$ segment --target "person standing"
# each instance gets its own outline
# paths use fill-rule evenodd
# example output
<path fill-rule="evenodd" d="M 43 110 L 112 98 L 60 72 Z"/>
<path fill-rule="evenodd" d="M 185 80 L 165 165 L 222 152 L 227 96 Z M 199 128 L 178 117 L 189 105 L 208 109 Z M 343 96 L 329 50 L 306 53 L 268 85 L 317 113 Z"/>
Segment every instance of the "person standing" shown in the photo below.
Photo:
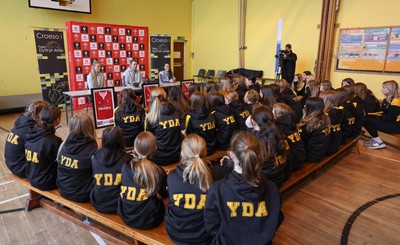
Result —
<path fill-rule="evenodd" d="M 138 67 L 137 61 L 132 59 L 128 68 L 122 75 L 123 87 L 141 87 L 142 83 L 143 83 L 142 79 L 142 75 L 139 70 Z"/>
<path fill-rule="evenodd" d="M 285 48 L 285 52 L 282 52 L 283 56 L 281 63 L 281 67 L 282 77 L 284 79 L 291 85 L 292 82 L 294 78 L 296 67 L 297 56 L 296 54 L 292 52 L 292 48 L 291 44 L 286 44 Z"/>

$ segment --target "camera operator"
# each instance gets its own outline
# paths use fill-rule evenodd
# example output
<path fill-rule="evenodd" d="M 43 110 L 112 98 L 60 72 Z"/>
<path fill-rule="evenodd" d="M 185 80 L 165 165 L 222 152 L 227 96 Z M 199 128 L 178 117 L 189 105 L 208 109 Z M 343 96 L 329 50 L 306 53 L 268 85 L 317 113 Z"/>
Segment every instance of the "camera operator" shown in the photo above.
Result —
<path fill-rule="evenodd" d="M 285 49 L 286 50 L 281 50 L 282 59 L 281 60 L 281 66 L 282 78 L 284 79 L 291 85 L 294 78 L 296 66 L 297 56 L 296 54 L 292 52 L 292 49 L 291 44 L 286 44 Z"/>

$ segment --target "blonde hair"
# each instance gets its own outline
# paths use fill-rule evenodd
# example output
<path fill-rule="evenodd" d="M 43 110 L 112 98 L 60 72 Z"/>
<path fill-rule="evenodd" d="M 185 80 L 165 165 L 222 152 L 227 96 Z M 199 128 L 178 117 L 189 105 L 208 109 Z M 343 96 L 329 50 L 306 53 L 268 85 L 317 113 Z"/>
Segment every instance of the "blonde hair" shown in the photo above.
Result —
<path fill-rule="evenodd" d="M 182 143 L 181 156 L 181 163 L 187 166 L 183 172 L 183 178 L 185 182 L 188 182 L 193 185 L 197 185 L 205 193 L 210 187 L 213 181 L 211 172 L 207 164 L 206 158 L 207 152 L 206 143 L 203 138 L 195 134 L 190 134 L 184 139 Z"/>
<path fill-rule="evenodd" d="M 156 123 L 159 119 L 160 116 L 162 103 L 166 103 L 167 95 L 164 89 L 160 87 L 156 87 L 151 90 L 150 97 L 150 105 L 148 113 L 146 119 L 146 121 L 152 124 Z"/>
<path fill-rule="evenodd" d="M 297 84 L 297 88 L 301 88 L 303 86 L 304 82 L 302 74 L 298 73 L 299 74 L 295 74 L 295 78 L 296 76 L 298 80 Z M 294 80 L 291 85 L 291 88 L 294 89 L 294 83 L 295 85 Z"/>
<path fill-rule="evenodd" d="M 382 83 L 384 84 L 381 85 L 385 85 L 385 86 L 388 90 L 388 95 L 385 95 L 387 99 L 388 98 L 392 98 L 390 97 L 397 98 L 400 96 L 399 87 L 397 82 L 393 80 L 389 80 Z"/>
<path fill-rule="evenodd" d="M 162 170 L 151 161 L 149 159 L 150 156 L 153 155 L 157 148 L 156 145 L 156 140 L 154 136 L 151 132 L 140 132 L 134 142 L 134 149 L 137 154 L 130 162 L 131 168 L 133 175 L 133 179 L 135 182 L 146 190 L 146 196 L 149 197 L 157 194 L 160 188 L 162 180 Z"/>
<path fill-rule="evenodd" d="M 231 80 L 227 77 L 225 77 L 221 79 L 221 93 L 225 95 L 227 92 L 233 89 L 233 84 Z"/>
<path fill-rule="evenodd" d="M 91 116 L 87 113 L 80 112 L 82 113 L 75 114 L 71 120 L 69 126 L 69 134 L 74 133 L 72 134 L 79 135 L 84 136 L 84 137 L 92 140 L 96 142 L 97 144 L 97 136 L 96 134 L 94 122 Z"/>
<path fill-rule="evenodd" d="M 284 79 L 281 79 L 275 83 L 278 85 L 279 85 L 280 89 L 281 94 L 286 88 L 289 88 L 289 86 L 288 82 Z"/>
<path fill-rule="evenodd" d="M 229 103 L 233 102 L 239 99 L 239 96 L 237 92 L 233 90 L 228 90 L 224 95 L 226 99 L 227 99 Z"/>
<path fill-rule="evenodd" d="M 309 97 L 318 97 L 318 96 L 320 89 L 320 82 L 319 82 L 315 80 L 312 80 L 308 82 L 309 90 L 311 96 Z"/>
<path fill-rule="evenodd" d="M 327 80 L 323 80 L 325 81 L 322 81 L 320 87 L 321 85 L 322 90 L 320 91 L 327 91 L 332 89 L 332 86 L 331 81 Z"/>
<path fill-rule="evenodd" d="M 258 93 L 254 90 L 250 89 L 252 90 L 247 91 L 244 97 L 244 101 L 246 104 L 250 104 L 254 105 L 255 104 L 259 101 L 260 97 L 259 93 Z"/>
<path fill-rule="evenodd" d="M 91 76 L 96 83 L 97 83 L 97 77 L 98 73 L 95 71 L 95 67 L 98 63 L 99 64 L 95 59 L 92 64 L 92 67 L 90 72 Z"/>
<path fill-rule="evenodd" d="M 329 90 L 325 91 L 322 91 L 319 96 L 319 97 L 323 99 L 324 103 L 324 107 L 323 111 L 326 113 L 330 111 L 332 108 L 337 106 L 338 105 L 338 101 L 337 94 L 334 90 Z"/>
<path fill-rule="evenodd" d="M 287 104 L 281 103 L 277 103 L 275 104 L 274 105 L 272 111 L 273 114 L 275 119 L 277 119 L 284 115 L 291 114 L 293 119 L 294 115 L 293 111 Z"/>

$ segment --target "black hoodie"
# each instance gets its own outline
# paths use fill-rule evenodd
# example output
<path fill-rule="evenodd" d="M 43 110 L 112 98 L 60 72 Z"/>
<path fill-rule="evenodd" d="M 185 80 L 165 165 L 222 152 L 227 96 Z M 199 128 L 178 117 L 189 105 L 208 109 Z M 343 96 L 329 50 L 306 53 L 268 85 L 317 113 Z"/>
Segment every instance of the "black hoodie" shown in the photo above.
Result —
<path fill-rule="evenodd" d="M 301 135 L 306 151 L 306 162 L 312 162 L 310 163 L 320 162 L 325 156 L 328 150 L 330 143 L 330 130 L 329 128 L 325 129 L 321 127 L 309 133 L 306 129 L 306 125 L 305 125 L 299 130 L 301 134 Z"/>
<path fill-rule="evenodd" d="M 241 85 L 237 86 L 237 87 L 235 91 L 238 93 L 239 99 L 239 100 L 244 101 L 244 97 L 246 93 L 248 90 L 247 86 L 245 85 Z"/>
<path fill-rule="evenodd" d="M 236 123 L 233 112 L 231 110 L 229 106 L 224 104 L 225 105 L 216 106 L 214 107 L 212 112 L 210 113 L 214 116 L 216 123 L 216 135 L 217 149 L 221 150 L 225 150 L 228 149 L 232 135 L 236 129 Z"/>
<path fill-rule="evenodd" d="M 355 119 L 356 114 L 354 104 L 349 101 L 346 102 L 338 105 L 340 106 L 338 107 L 342 107 L 344 111 L 343 122 L 342 120 L 341 126 L 342 134 L 342 138 L 341 142 L 342 144 L 346 142 L 346 140 L 352 136 L 354 130 L 354 126 L 356 118 Z"/>
<path fill-rule="evenodd" d="M 118 201 L 119 194 L 122 177 L 121 170 L 123 165 L 127 164 L 132 159 L 132 155 L 120 150 L 103 147 L 94 154 L 92 158 L 92 164 L 94 183 L 90 196 L 91 203 L 96 210 L 102 213 L 117 213 Z"/>
<path fill-rule="evenodd" d="M 133 173 L 130 164 L 127 164 L 122 166 L 122 180 L 120 196 L 118 200 L 118 213 L 124 223 L 131 227 L 139 229 L 151 229 L 159 225 L 164 220 L 165 208 L 163 201 L 157 196 L 167 197 L 168 193 L 166 190 L 166 181 L 167 177 L 165 172 L 163 169 L 163 176 L 161 185 L 158 194 L 146 198 L 146 190 L 133 180 Z"/>
<path fill-rule="evenodd" d="M 201 108 L 194 108 L 190 109 L 189 113 L 186 118 L 185 125 L 186 135 L 193 133 L 198 135 L 202 137 L 205 141 L 207 146 L 207 154 L 209 155 L 213 154 L 216 148 L 216 138 L 215 140 L 216 131 L 215 120 L 213 116 Z"/>
<path fill-rule="evenodd" d="M 364 107 L 364 103 L 362 99 L 359 97 L 357 96 L 351 100 L 355 108 L 355 120 L 354 129 L 352 133 L 351 137 L 355 137 L 359 135 L 361 133 L 362 127 L 364 121 L 365 115 Z"/>
<path fill-rule="evenodd" d="M 207 231 L 213 238 L 212 244 L 267 244 L 271 242 L 283 218 L 280 210 L 281 206 L 280 194 L 275 184 L 267 180 L 258 187 L 254 187 L 244 181 L 241 174 L 232 171 L 227 178 L 215 183 L 208 191 L 204 215 L 205 217 L 205 226 Z"/>
<path fill-rule="evenodd" d="M 70 133 L 62 146 L 57 160 L 58 162 L 58 168 L 57 185 L 62 196 L 70 200 L 78 202 L 85 202 L 90 200 L 90 193 L 93 186 L 93 175 L 91 158 L 97 149 L 97 142 L 94 141 L 83 136 L 77 135 Z"/>
<path fill-rule="evenodd" d="M 366 116 L 369 113 L 371 113 L 379 111 L 379 109 L 380 105 L 378 100 L 375 96 L 371 94 L 367 94 L 363 102 L 365 114 Z"/>
<path fill-rule="evenodd" d="M 25 173 L 26 165 L 25 150 L 26 134 L 28 133 L 29 129 L 33 128 L 36 122 L 33 119 L 22 114 L 15 122 L 13 128 L 7 137 L 5 145 L 5 150 L 4 154 L 5 162 L 10 171 L 15 175 L 22 178 L 26 177 Z"/>
<path fill-rule="evenodd" d="M 123 129 L 124 133 L 125 146 L 130 147 L 134 145 L 134 141 L 137 135 L 144 130 L 144 125 L 145 113 L 143 108 L 139 108 L 133 103 L 129 103 L 123 108 L 119 111 L 116 108 L 115 115 L 115 125 Z"/>
<path fill-rule="evenodd" d="M 296 171 L 300 169 L 303 165 L 306 157 L 304 145 L 299 131 L 298 130 L 292 119 L 292 115 L 291 114 L 287 114 L 280 117 L 275 120 L 276 125 L 280 128 L 287 138 L 286 138 L 291 150 L 291 153 L 293 161 L 293 170 Z"/>
<path fill-rule="evenodd" d="M 27 161 L 25 173 L 32 186 L 45 191 L 57 188 L 56 182 L 57 174 L 57 164 L 56 160 L 59 147 L 62 141 L 59 137 L 56 136 L 54 127 L 47 127 L 37 126 L 32 128 L 26 136 L 25 151 L 25 156 Z"/>
<path fill-rule="evenodd" d="M 303 116 L 303 108 L 302 101 L 298 99 L 299 98 L 293 95 L 280 94 L 276 101 L 279 103 L 284 103 L 286 104 L 293 110 L 294 114 L 294 121 L 296 124 L 299 123 Z"/>
<path fill-rule="evenodd" d="M 180 244 L 209 244 L 211 237 L 207 234 L 204 222 L 204 209 L 206 198 L 206 192 L 203 192 L 197 185 L 193 185 L 183 180 L 183 172 L 187 165 L 179 165 L 174 172 L 168 175 L 168 186 L 170 201 L 166 209 L 165 222 L 166 231 L 173 242 Z"/>
<path fill-rule="evenodd" d="M 331 125 L 330 144 L 326 155 L 330 155 L 336 153 L 339 149 L 342 139 L 342 135 L 341 124 L 343 120 L 344 114 L 344 112 L 343 107 L 333 107 L 328 113 L 329 117 L 331 121 Z"/>
<path fill-rule="evenodd" d="M 233 112 L 236 123 L 236 130 L 240 130 L 247 131 L 246 120 L 250 114 L 250 112 L 246 109 L 244 103 L 239 100 L 237 100 L 230 103 L 229 102 L 229 106 Z"/>
<path fill-rule="evenodd" d="M 181 132 L 180 117 L 179 113 L 168 103 L 163 103 L 161 109 L 159 120 L 153 125 L 147 122 L 146 130 L 150 131 L 155 135 L 157 142 L 157 150 L 153 156 L 153 160 L 156 164 L 164 166 L 166 165 L 173 164 L 178 162 L 180 158 L 181 144 L 183 137 Z"/>

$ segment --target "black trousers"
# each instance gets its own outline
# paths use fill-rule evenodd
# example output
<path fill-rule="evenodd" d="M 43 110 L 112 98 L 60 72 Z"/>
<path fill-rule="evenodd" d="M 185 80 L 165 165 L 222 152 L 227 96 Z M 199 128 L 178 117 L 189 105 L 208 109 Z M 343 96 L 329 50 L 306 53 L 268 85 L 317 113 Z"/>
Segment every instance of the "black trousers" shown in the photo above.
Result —
<path fill-rule="evenodd" d="M 378 118 L 373 117 L 369 118 L 365 118 L 363 125 L 364 127 L 372 137 L 378 137 L 378 131 L 380 131 L 389 134 L 395 134 L 400 133 L 400 123 L 383 121 Z"/>

